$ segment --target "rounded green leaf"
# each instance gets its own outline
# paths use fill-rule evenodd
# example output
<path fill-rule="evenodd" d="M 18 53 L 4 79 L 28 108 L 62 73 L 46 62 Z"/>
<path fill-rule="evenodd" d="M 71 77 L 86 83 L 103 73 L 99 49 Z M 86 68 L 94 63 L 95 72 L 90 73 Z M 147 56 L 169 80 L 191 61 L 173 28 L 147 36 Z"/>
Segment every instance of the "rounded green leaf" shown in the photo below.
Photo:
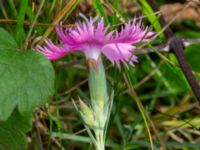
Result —
<path fill-rule="evenodd" d="M 32 112 L 28 113 L 24 115 L 19 114 L 19 113 L 15 108 L 15 110 L 9 118 L 5 121 L 0 121 L 0 150 L 26 150 L 27 148 L 27 141 L 23 132 L 26 132 L 31 130 L 32 124 Z"/>
<path fill-rule="evenodd" d="M 33 51 L 20 52 L 13 50 L 4 50 L 3 54 L 0 51 L 0 110 L 0 120 L 4 120 L 9 117 L 16 105 L 21 113 L 29 111 L 37 104 L 43 104 L 47 101 L 48 97 L 52 95 L 54 90 L 54 71 L 49 61 L 43 56 L 37 52 Z"/>
<path fill-rule="evenodd" d="M 7 31 L 2 28 L 0 28 L 0 49 L 16 48 L 17 48 L 17 44 L 12 36 L 13 35 L 10 35 Z"/>
<path fill-rule="evenodd" d="M 0 150 L 26 150 L 27 145 L 26 141 L 25 136 L 22 131 L 11 129 L 7 129 L 5 126 L 5 128 L 1 126 L 0 127 Z"/>
<path fill-rule="evenodd" d="M 19 112 L 23 114 L 24 113 L 29 112 L 38 104 L 44 104 L 48 99 L 48 97 L 52 95 L 54 91 L 54 71 L 52 66 L 48 59 L 41 54 L 35 51 L 30 50 L 22 52 L 17 50 L 15 41 L 13 39 L 7 32 L 0 28 L 0 39 L 3 39 L 2 35 L 5 35 L 9 39 L 0 42 L 0 120 L 6 120 L 11 114 L 15 108 L 18 108 Z"/>

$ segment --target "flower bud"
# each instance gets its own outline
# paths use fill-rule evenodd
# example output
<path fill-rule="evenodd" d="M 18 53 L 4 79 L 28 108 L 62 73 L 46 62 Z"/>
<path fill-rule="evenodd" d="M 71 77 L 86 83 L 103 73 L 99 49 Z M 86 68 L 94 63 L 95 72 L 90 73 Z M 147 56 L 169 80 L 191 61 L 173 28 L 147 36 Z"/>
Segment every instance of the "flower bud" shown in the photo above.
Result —
<path fill-rule="evenodd" d="M 91 128 L 97 126 L 97 123 L 95 119 L 93 110 L 89 107 L 80 99 L 79 98 L 80 108 L 80 112 L 83 119 L 85 123 L 91 127 Z"/>

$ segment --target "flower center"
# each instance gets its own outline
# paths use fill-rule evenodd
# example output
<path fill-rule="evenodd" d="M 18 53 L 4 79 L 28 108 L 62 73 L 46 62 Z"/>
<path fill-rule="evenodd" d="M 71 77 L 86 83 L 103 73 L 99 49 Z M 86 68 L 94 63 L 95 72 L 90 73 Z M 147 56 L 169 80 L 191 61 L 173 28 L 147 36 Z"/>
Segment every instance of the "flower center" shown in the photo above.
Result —
<path fill-rule="evenodd" d="M 86 59 L 93 58 L 91 59 L 97 60 L 101 52 L 100 53 L 100 48 L 94 47 L 90 47 L 84 51 L 85 55 L 86 55 Z"/>

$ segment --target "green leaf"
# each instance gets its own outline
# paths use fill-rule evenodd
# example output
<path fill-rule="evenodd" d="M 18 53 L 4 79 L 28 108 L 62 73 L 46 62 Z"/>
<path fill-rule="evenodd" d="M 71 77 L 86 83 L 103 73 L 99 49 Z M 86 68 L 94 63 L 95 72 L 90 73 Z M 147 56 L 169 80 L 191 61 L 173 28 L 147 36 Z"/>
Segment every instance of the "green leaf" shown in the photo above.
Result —
<path fill-rule="evenodd" d="M 40 104 L 44 104 L 48 99 L 48 97 L 52 95 L 54 91 L 54 71 L 52 66 L 48 59 L 41 54 L 35 51 L 27 51 L 23 52 L 17 51 L 15 46 L 16 44 L 13 39 L 10 45 L 14 45 L 12 49 L 11 48 L 12 46 L 5 48 L 9 42 L 5 40 L 5 42 L 1 42 L 0 51 L 0 120 L 6 120 L 11 114 L 16 107 L 17 107 L 20 113 L 23 114 L 29 112 L 31 112 L 35 105 Z M 3 33 L 7 33 L 1 29 L 0 31 L 3 31 Z M 2 38 L 0 32 L 0 39 Z"/>
<path fill-rule="evenodd" d="M 4 120 L 9 117 L 13 110 L 17 106 L 20 112 L 24 113 L 28 111 L 31 111 L 36 104 L 44 104 L 50 95 L 54 94 L 53 93 L 54 72 L 52 67 L 49 61 L 40 54 L 34 51 L 20 52 L 13 50 L 6 50 L 0 53 L 0 92 L 0 120 L 2 119 Z"/>
<path fill-rule="evenodd" d="M 0 28 L 0 49 L 4 49 L 15 48 L 16 49 L 17 48 L 17 44 L 13 38 L 7 31 L 2 28 Z"/>
<path fill-rule="evenodd" d="M 24 133 L 22 132 L 30 131 L 30 130 L 32 126 L 31 121 L 32 117 L 32 113 L 27 113 L 29 114 L 21 115 L 15 108 L 15 110 L 11 116 L 6 122 L 0 121 L 0 150 L 26 150 L 27 146 L 27 145 Z"/>
<path fill-rule="evenodd" d="M 200 72 L 200 67 L 199 63 L 196 62 L 199 62 L 200 56 L 200 43 L 196 43 L 191 45 L 187 47 L 186 47 L 185 51 L 184 51 L 186 59 L 190 66 L 192 70 L 194 70 L 196 72 Z"/>
<path fill-rule="evenodd" d="M 26 141 L 24 137 L 24 135 L 21 131 L 17 130 L 11 129 L 6 128 L 6 124 L 3 125 L 5 126 L 0 126 L 0 150 L 25 150 L 27 146 L 26 145 Z"/>

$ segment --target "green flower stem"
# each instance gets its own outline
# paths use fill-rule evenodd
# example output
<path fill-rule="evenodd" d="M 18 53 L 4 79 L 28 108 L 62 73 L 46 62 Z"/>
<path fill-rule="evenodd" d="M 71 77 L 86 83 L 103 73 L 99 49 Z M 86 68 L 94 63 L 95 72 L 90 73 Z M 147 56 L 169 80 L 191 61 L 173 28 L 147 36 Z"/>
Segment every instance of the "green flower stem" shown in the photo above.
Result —
<path fill-rule="evenodd" d="M 96 139 L 97 141 L 96 150 L 104 150 L 105 148 L 104 134 L 104 130 L 100 129 L 100 130 L 97 129 L 95 133 Z"/>
<path fill-rule="evenodd" d="M 92 59 L 88 59 L 89 73 L 89 85 L 91 100 L 96 102 L 94 103 L 96 104 L 101 108 L 99 109 L 105 108 L 103 107 L 107 104 L 108 98 L 106 82 L 105 71 L 102 61 L 100 56 L 97 61 L 96 61 Z"/>
<path fill-rule="evenodd" d="M 88 59 L 89 79 L 89 85 L 91 100 L 91 106 L 93 111 L 93 115 L 95 119 L 94 121 L 96 125 L 97 126 L 93 128 L 94 134 L 95 132 L 96 144 L 95 143 L 96 150 L 104 150 L 105 148 L 105 139 L 106 123 L 109 118 L 109 109 L 108 98 L 107 87 L 106 83 L 105 70 L 100 56 L 97 61 L 92 59 Z"/>

